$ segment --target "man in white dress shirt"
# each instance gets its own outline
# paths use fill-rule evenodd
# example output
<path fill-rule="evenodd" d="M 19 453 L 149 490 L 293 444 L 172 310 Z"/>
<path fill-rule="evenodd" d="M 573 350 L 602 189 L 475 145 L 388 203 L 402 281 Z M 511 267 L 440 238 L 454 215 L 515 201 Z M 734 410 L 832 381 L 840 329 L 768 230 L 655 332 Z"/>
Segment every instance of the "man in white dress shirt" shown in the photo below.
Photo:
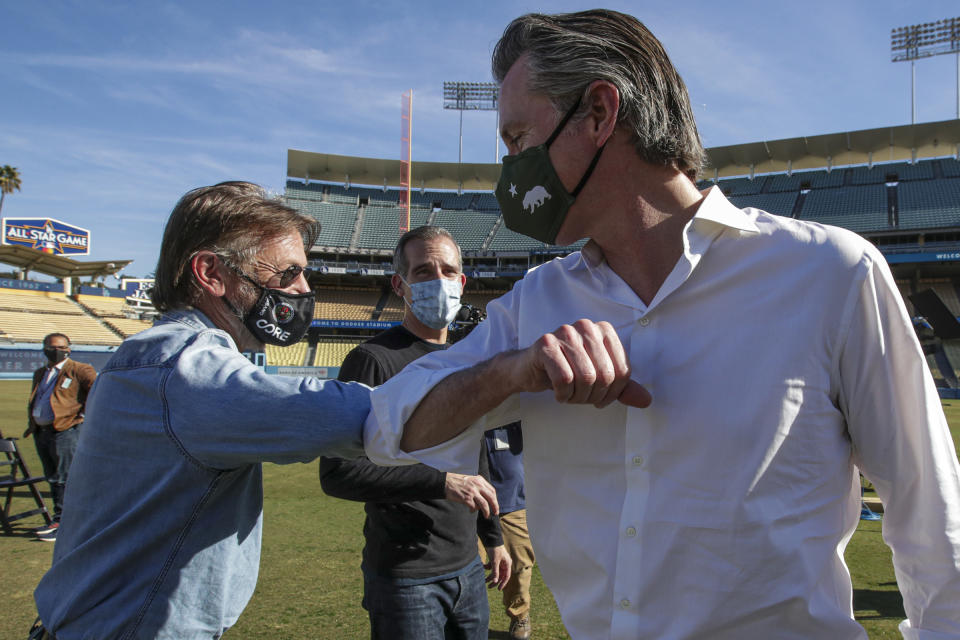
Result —
<path fill-rule="evenodd" d="M 589 236 L 585 249 L 537 268 L 487 308 L 488 319 L 455 347 L 420 359 L 374 392 L 364 437 L 368 456 L 382 465 L 422 461 L 438 468 L 475 474 L 479 432 L 518 419 L 524 426 L 528 521 L 538 561 L 573 638 L 831 638 L 867 638 L 853 618 L 851 581 L 842 553 L 860 518 L 858 467 L 872 481 L 885 505 L 884 538 L 890 545 L 907 616 L 899 628 L 907 639 L 960 638 L 960 469 L 932 379 L 886 263 L 875 247 L 851 232 L 732 206 L 716 187 L 700 192 L 694 184 L 704 158 L 685 87 L 656 38 L 635 17 L 599 10 L 556 16 L 528 15 L 511 22 L 494 51 L 493 74 L 501 84 L 500 130 L 508 148 L 497 193 L 507 226 L 548 243 L 566 245 Z"/>

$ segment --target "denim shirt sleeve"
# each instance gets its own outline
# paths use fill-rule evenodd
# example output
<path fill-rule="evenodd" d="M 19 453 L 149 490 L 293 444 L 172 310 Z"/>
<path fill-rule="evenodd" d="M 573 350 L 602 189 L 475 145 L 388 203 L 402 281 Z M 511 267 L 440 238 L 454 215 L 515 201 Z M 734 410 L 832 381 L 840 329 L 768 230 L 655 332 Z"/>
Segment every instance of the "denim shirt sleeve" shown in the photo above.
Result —
<path fill-rule="evenodd" d="M 170 368 L 162 380 L 160 390 L 164 405 L 164 427 L 185 453 L 201 465 L 219 469 L 230 469 L 256 462 L 290 463 L 311 461 L 321 455 L 351 458 L 363 454 L 362 427 L 369 410 L 369 388 L 361 384 L 266 374 L 240 354 L 226 336 L 215 330 L 203 331 L 170 362 Z"/>

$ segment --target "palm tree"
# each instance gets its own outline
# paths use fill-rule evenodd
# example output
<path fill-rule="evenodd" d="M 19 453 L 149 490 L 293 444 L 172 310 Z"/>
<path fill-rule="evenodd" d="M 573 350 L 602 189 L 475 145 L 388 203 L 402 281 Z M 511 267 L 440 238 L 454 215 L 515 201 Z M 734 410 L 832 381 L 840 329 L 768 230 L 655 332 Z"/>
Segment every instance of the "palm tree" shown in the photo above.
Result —
<path fill-rule="evenodd" d="M 2 211 L 3 200 L 6 194 L 21 190 L 21 180 L 19 170 L 15 167 L 8 165 L 3 165 L 0 169 L 0 211 Z"/>

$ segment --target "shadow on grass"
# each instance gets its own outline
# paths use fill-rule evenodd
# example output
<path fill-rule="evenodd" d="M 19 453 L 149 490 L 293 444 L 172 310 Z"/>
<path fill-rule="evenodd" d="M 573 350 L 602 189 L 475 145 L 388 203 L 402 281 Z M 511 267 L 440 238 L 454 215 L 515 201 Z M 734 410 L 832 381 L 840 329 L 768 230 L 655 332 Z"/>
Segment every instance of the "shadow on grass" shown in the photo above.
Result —
<path fill-rule="evenodd" d="M 34 501 L 32 493 L 26 487 L 13 488 L 8 498 L 6 491 L 0 497 L 14 501 L 10 506 L 9 511 L 16 515 L 27 510 L 37 509 L 37 505 Z M 34 524 L 27 528 L 12 523 L 13 530 L 10 534 L 0 529 L 0 535 L 9 538 L 15 537 L 26 538 L 34 538 L 36 535 L 32 528 L 40 525 Z M 49 491 L 40 490 L 40 493 L 46 507 L 51 516 L 53 515 L 53 501 Z M 37 514 L 29 517 L 32 519 L 41 517 Z"/>
<path fill-rule="evenodd" d="M 24 529 L 15 527 L 11 533 L 0 531 L 0 538 L 12 538 L 35 539 L 36 542 L 44 542 L 36 538 L 36 533 L 31 529 Z"/>
<path fill-rule="evenodd" d="M 898 591 L 862 589 L 854 589 L 853 598 L 853 604 L 857 619 L 863 620 L 885 618 L 901 619 L 906 617 L 904 611 L 902 597 Z"/>
<path fill-rule="evenodd" d="M 15 487 L 5 487 L 2 491 L 2 495 L 5 500 L 6 492 L 10 490 L 12 499 L 22 498 L 28 500 L 33 501 L 32 493 L 26 485 Z M 45 501 L 52 501 L 52 495 L 45 477 L 32 475 L 31 478 L 41 478 L 40 482 L 35 485 Z M 1 474 L 0 478 L 10 480 L 10 474 Z M 23 476 L 18 473 L 17 480 L 22 480 Z"/>

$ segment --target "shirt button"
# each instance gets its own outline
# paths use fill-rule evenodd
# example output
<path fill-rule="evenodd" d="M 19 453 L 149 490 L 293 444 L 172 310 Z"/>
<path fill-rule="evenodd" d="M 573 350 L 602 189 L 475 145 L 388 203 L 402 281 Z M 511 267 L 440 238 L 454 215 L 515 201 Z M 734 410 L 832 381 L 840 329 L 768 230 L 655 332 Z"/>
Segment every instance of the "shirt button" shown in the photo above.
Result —
<path fill-rule="evenodd" d="M 629 537 L 635 537 L 637 533 L 637 532 L 636 528 L 631 526 L 626 529 L 626 535 Z"/>
<path fill-rule="evenodd" d="M 642 456 L 638 455 L 637 455 L 632 458 L 633 465 L 639 466 L 643 464 L 644 460 Z"/>
<path fill-rule="evenodd" d="M 629 600 L 624 598 L 620 601 L 620 605 L 623 609 L 627 609 L 631 606 L 629 605 L 631 604 Z"/>
<path fill-rule="evenodd" d="M 644 317 L 639 320 L 641 326 L 645 327 L 649 325 L 650 321 L 648 317 Z"/>

